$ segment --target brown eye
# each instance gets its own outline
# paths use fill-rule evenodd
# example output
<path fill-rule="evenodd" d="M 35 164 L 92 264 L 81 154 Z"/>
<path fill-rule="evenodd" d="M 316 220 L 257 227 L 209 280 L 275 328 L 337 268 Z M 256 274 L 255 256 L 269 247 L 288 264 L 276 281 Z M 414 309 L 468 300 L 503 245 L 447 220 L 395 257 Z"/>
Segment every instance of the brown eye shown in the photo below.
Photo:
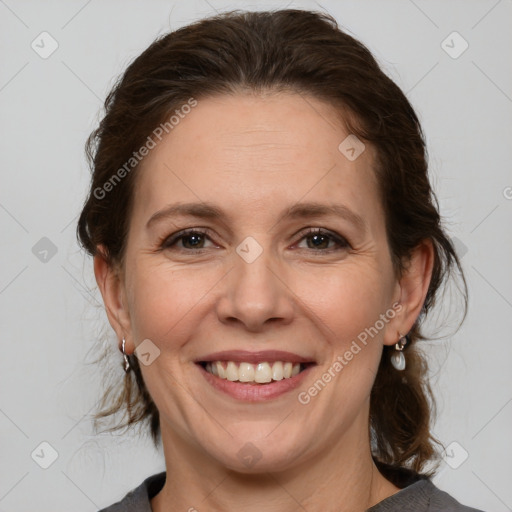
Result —
<path fill-rule="evenodd" d="M 349 248 L 350 246 L 346 239 L 341 236 L 321 228 L 312 228 L 302 236 L 301 240 L 307 240 L 307 249 L 309 249 L 320 252 L 330 252 L 334 250 L 340 250 Z M 329 244 L 333 244 L 330 247 Z"/>
<path fill-rule="evenodd" d="M 181 247 L 177 247 L 178 250 L 185 250 L 189 251 L 205 249 L 204 245 L 205 241 L 210 239 L 206 232 L 198 229 L 189 229 L 189 230 L 178 232 L 165 239 L 161 245 L 162 249 L 170 249 L 175 247 L 181 241 Z"/>

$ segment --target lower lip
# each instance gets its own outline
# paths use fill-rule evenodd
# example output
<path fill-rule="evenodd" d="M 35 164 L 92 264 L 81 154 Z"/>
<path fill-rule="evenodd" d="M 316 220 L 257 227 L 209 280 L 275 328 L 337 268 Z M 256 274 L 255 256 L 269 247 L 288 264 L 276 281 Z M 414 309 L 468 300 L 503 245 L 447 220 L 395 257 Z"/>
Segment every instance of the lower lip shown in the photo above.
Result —
<path fill-rule="evenodd" d="M 238 400 L 250 402 L 259 402 L 271 400 L 281 396 L 291 391 L 299 386 L 302 381 L 312 368 L 311 365 L 298 374 L 290 378 L 277 381 L 273 381 L 267 384 L 261 384 L 243 383 L 220 378 L 208 372 L 199 363 L 197 366 L 209 384 L 216 389 Z"/>

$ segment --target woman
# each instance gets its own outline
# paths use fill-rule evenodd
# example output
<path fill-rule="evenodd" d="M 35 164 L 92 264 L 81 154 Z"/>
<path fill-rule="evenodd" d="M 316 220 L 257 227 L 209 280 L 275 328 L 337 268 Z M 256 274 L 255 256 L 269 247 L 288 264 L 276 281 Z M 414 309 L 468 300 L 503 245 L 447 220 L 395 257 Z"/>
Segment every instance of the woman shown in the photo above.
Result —
<path fill-rule="evenodd" d="M 431 483 L 436 442 L 431 433 L 431 399 L 424 360 L 415 345 L 423 338 L 421 327 L 451 271 L 461 267 L 453 247 L 442 228 L 435 198 L 429 183 L 424 142 L 418 119 L 403 93 L 380 69 L 366 47 L 340 30 L 330 16 L 306 11 L 284 10 L 271 13 L 228 13 L 187 26 L 157 40 L 130 65 L 106 101 L 106 114 L 88 144 L 93 170 L 91 189 L 77 226 L 81 243 L 94 258 L 94 269 L 110 323 L 116 333 L 126 374 L 123 391 L 100 416 L 113 414 L 126 405 L 129 425 L 147 420 L 155 443 L 162 441 L 167 471 L 150 477 L 107 511 L 231 510 L 386 511 L 471 511 Z"/>

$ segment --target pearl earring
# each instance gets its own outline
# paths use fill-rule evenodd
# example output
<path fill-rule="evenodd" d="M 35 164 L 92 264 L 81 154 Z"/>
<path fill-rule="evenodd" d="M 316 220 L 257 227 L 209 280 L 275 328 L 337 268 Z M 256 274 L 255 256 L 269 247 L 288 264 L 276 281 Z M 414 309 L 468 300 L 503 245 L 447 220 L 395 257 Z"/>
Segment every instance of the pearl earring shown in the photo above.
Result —
<path fill-rule="evenodd" d="M 391 356 L 391 362 L 394 368 L 399 371 L 403 371 L 406 367 L 406 362 L 405 357 L 403 353 L 403 350 L 408 341 L 407 336 L 402 336 L 399 332 L 399 340 L 395 346 L 395 352 Z"/>

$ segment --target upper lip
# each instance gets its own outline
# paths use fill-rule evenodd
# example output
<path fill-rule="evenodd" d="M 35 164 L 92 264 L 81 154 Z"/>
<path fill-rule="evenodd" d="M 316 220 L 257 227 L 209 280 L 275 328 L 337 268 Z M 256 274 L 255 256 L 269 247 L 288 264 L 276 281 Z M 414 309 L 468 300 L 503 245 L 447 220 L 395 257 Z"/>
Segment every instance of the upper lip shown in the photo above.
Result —
<path fill-rule="evenodd" d="M 295 363 L 311 363 L 315 361 L 311 358 L 304 357 L 294 353 L 283 351 L 274 350 L 256 351 L 255 352 L 242 350 L 230 350 L 217 352 L 200 357 L 194 361 L 198 363 L 213 361 L 228 361 L 254 363 L 267 362 L 272 362 L 281 361 Z"/>

